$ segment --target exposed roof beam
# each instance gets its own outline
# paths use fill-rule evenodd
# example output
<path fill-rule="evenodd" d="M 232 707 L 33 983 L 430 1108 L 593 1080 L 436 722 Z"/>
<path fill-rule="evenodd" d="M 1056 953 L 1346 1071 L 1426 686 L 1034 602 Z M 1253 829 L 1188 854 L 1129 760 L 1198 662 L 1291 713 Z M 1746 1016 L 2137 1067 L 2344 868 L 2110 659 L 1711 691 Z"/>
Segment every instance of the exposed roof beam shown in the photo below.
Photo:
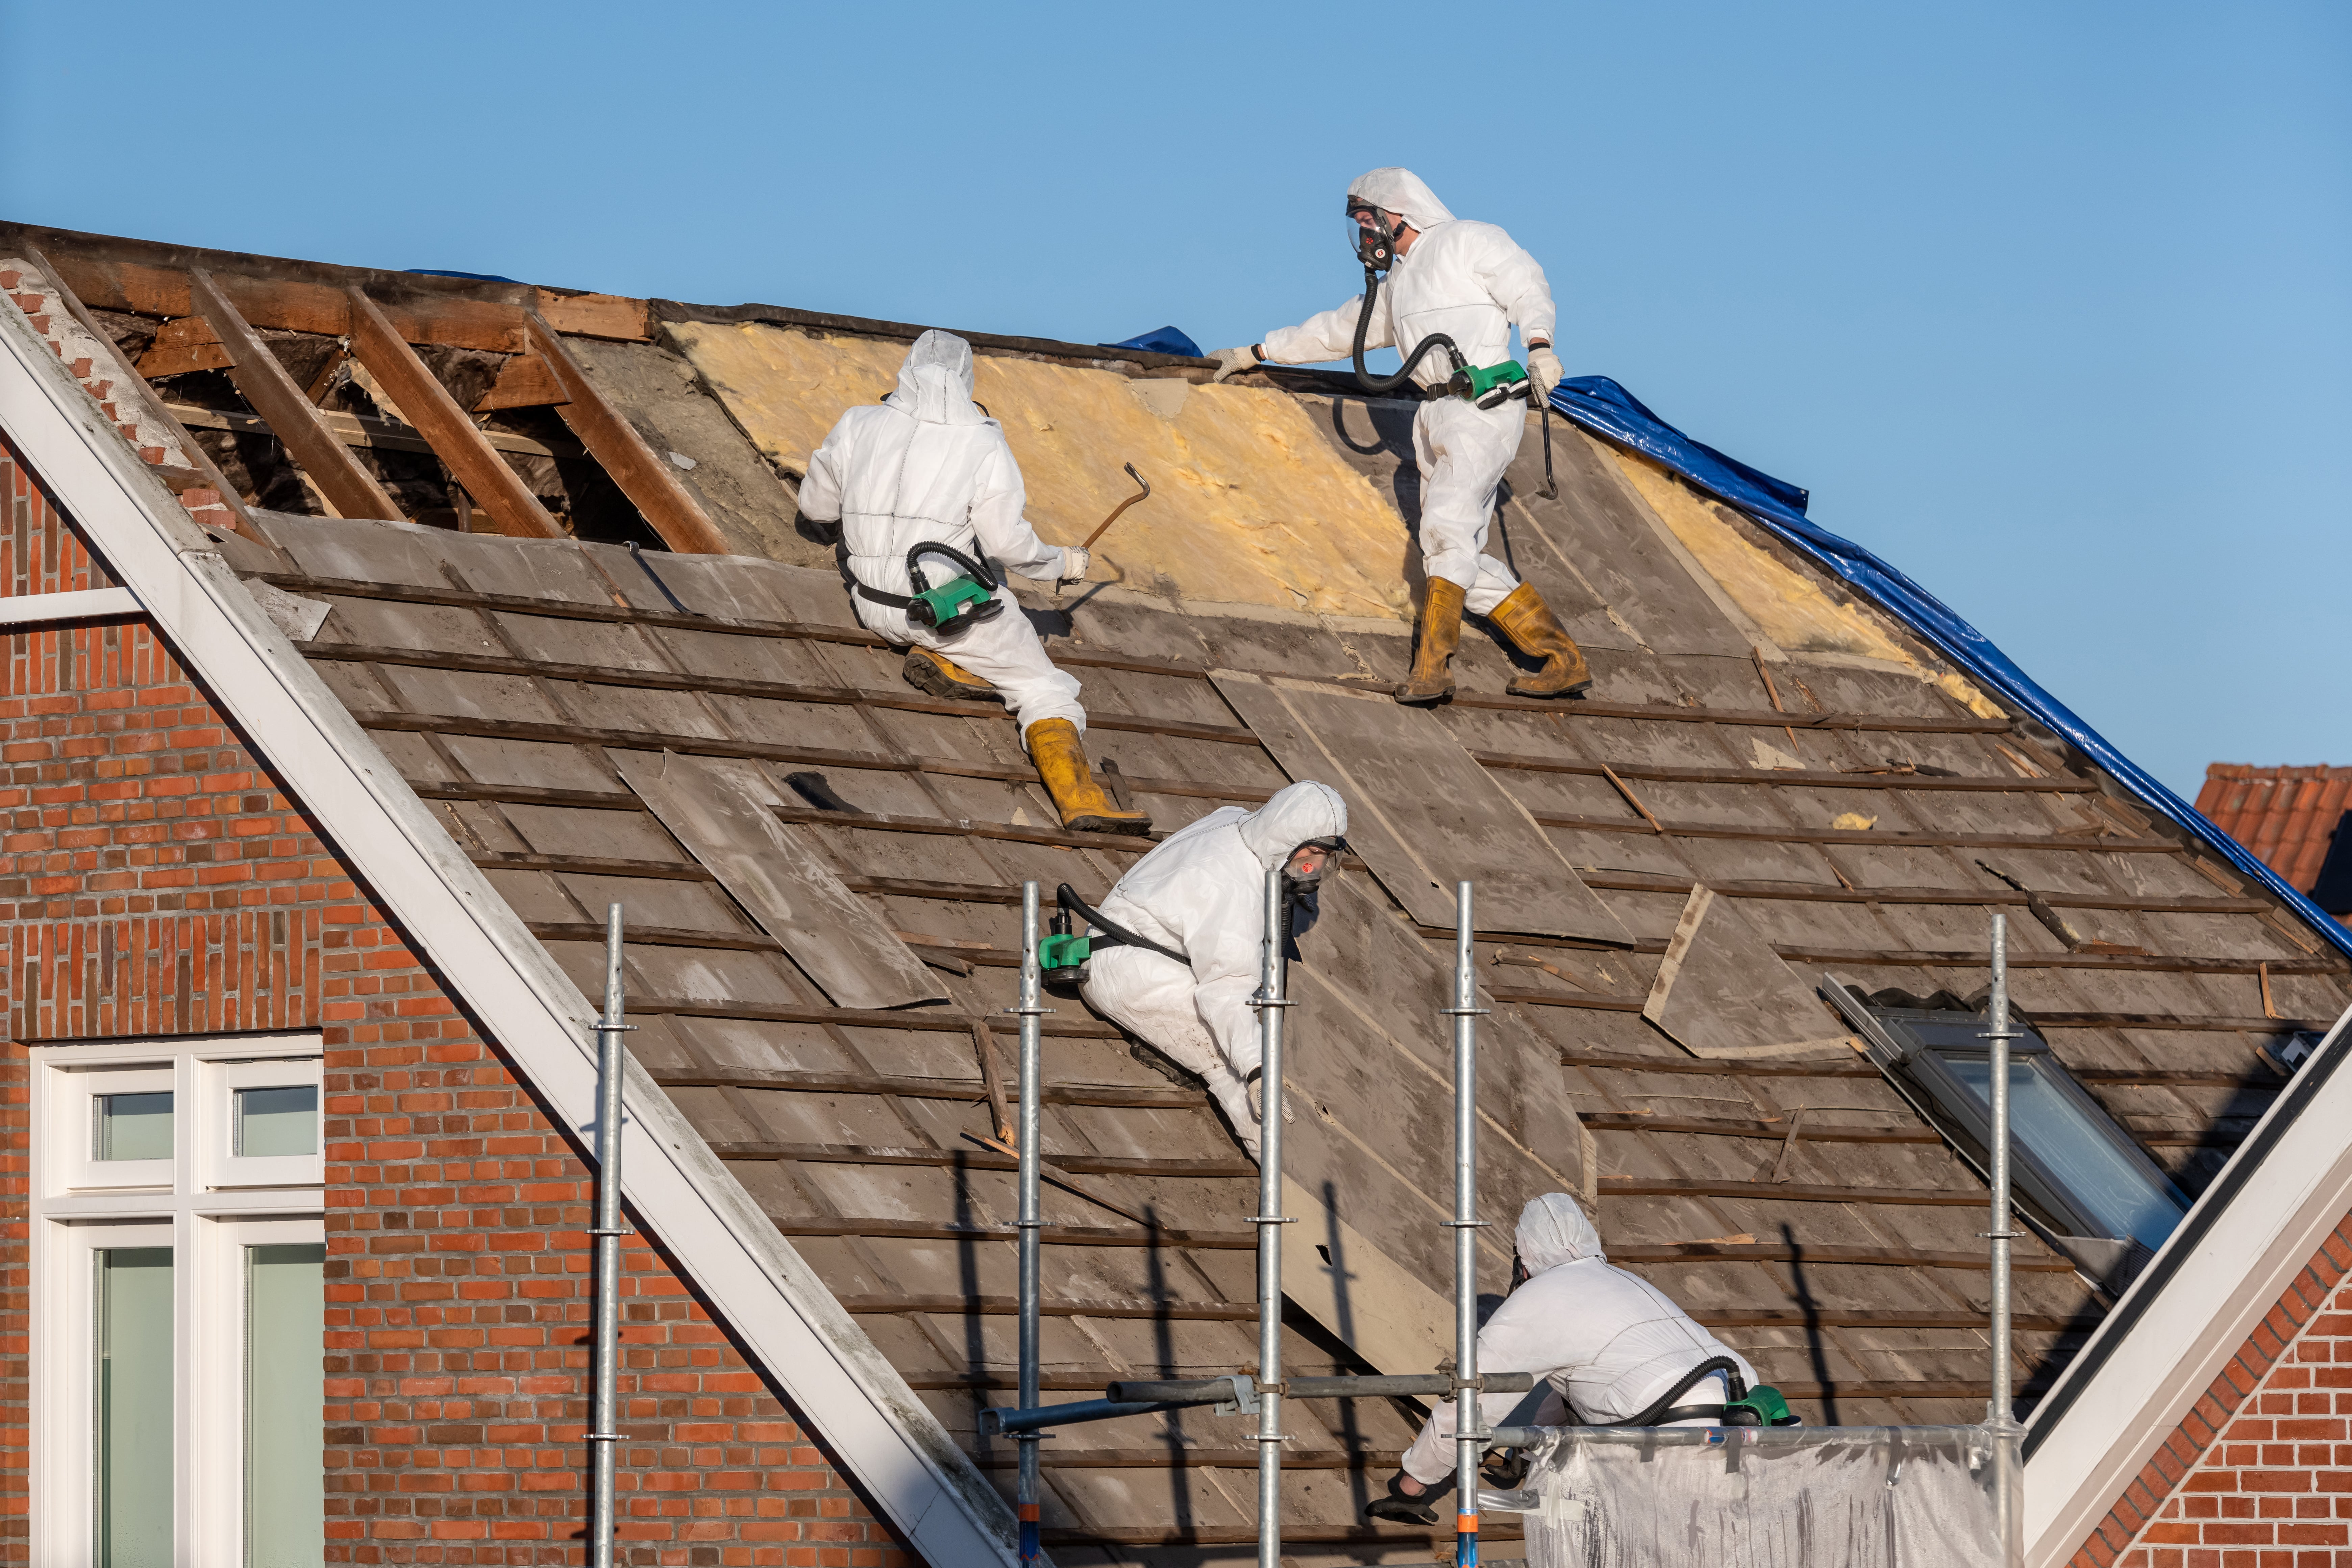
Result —
<path fill-rule="evenodd" d="M 231 379 L 337 512 L 343 517 L 405 521 L 405 515 L 378 480 L 326 426 L 320 412 L 209 274 L 199 269 L 187 274 L 191 301 L 227 353 Z"/>
<path fill-rule="evenodd" d="M 433 446 L 403 422 L 321 409 L 319 416 L 331 434 L 346 447 L 433 454 Z M 249 414 L 170 403 L 165 405 L 185 427 L 270 433 L 268 422 Z M 583 456 L 585 450 L 567 441 L 553 445 L 508 432 L 487 430 L 481 434 L 494 450 L 529 456 L 575 458 Z"/>
<path fill-rule="evenodd" d="M 728 542 L 667 461 L 656 454 L 631 423 L 608 404 L 541 314 L 536 310 L 524 311 L 530 346 L 561 385 L 567 400 L 558 405 L 559 414 L 671 550 L 684 552 L 730 553 Z"/>
<path fill-rule="evenodd" d="M 508 360 L 491 388 L 474 404 L 472 411 L 478 414 L 511 408 L 559 405 L 568 401 L 568 395 L 543 357 L 536 353 L 524 353 Z"/>
<path fill-rule="evenodd" d="M 135 372 L 112 338 L 90 315 L 88 308 L 50 258 L 37 248 L 26 247 L 24 254 L 40 271 L 75 322 L 96 342 L 121 374 L 113 392 L 118 398 L 136 399 L 152 413 L 156 422 L 175 433 L 182 449 L 191 458 L 204 487 L 214 489 L 241 531 L 257 533 L 241 494 L 156 393 Z M 176 495 L 193 487 L 169 473 L 165 479 Z"/>
<path fill-rule="evenodd" d="M 478 505 L 509 536 L 561 538 L 564 532 L 521 479 L 492 447 L 371 297 L 356 288 L 346 290 L 351 342 L 357 358 L 383 386 Z"/>

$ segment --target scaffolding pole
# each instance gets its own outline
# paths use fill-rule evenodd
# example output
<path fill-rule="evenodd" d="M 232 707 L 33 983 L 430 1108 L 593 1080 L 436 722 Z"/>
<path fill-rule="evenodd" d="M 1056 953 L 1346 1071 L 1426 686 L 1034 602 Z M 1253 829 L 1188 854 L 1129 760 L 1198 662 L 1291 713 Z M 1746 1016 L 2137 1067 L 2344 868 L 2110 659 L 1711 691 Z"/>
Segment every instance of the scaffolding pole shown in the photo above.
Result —
<path fill-rule="evenodd" d="M 1039 946 L 1039 884 L 1032 879 L 1024 883 L 1022 951 L 1018 1012 L 1020 1024 L 1018 1159 L 1019 1250 L 1018 1401 L 1023 1409 L 1035 1408 L 1040 1392 L 1040 1057 L 1041 1026 Z M 1041 1563 L 1038 1444 L 1046 1434 L 1030 1429 L 1017 1434 L 1019 1463 L 1016 1496 L 1020 1563 L 1026 1568 Z"/>
<path fill-rule="evenodd" d="M 616 1445 L 620 1441 L 617 1384 L 619 1345 L 620 1239 L 623 1235 L 620 1171 L 624 1064 L 622 1035 L 635 1026 L 625 1024 L 622 978 L 623 907 L 617 902 L 608 905 L 604 1014 L 598 1025 L 597 1181 L 593 1237 L 595 1289 L 592 1331 L 593 1388 L 589 1441 L 593 1462 L 589 1559 L 592 1568 L 611 1568 L 614 1559 Z"/>
<path fill-rule="evenodd" d="M 1284 1011 L 1294 1004 L 1286 999 L 1284 952 L 1287 910 L 1281 867 L 1267 873 L 1265 889 L 1261 986 L 1251 1003 L 1258 1012 L 1262 1055 L 1259 1128 L 1261 1184 L 1256 1215 L 1259 1293 L 1258 1449 L 1258 1561 L 1261 1568 L 1279 1568 L 1281 1554 L 1281 1506 L 1282 1313 L 1281 1225 L 1292 1222 L 1281 1215 L 1284 1073 Z"/>
<path fill-rule="evenodd" d="M 1476 1500 L 1480 1462 L 1489 1435 L 1482 1430 L 1476 1344 L 1476 1281 L 1477 1241 L 1476 1140 L 1476 1018 L 1487 1010 L 1478 1007 L 1474 957 L 1473 883 L 1464 880 L 1456 885 L 1456 928 L 1454 1006 L 1441 1010 L 1453 1020 L 1455 1215 L 1446 1226 L 1454 1230 L 1455 1305 L 1456 1548 L 1456 1568 L 1473 1568 L 1478 1560 L 1479 1521 Z"/>
<path fill-rule="evenodd" d="M 1991 915 L 1990 1026 L 1983 1034 L 1990 1046 L 1989 1097 L 1991 1124 L 1990 1174 L 1991 1332 L 1988 1424 L 2002 1451 L 1995 1479 L 1995 1514 L 2004 1561 L 2012 1559 L 2016 1520 L 2015 1468 L 2008 1459 L 2021 1430 L 2015 1419 L 2012 1387 L 2011 1244 L 2019 1233 L 2011 1230 L 2011 1042 L 2021 1035 L 2011 1027 L 2008 992 L 2005 914 L 1997 911 Z"/>

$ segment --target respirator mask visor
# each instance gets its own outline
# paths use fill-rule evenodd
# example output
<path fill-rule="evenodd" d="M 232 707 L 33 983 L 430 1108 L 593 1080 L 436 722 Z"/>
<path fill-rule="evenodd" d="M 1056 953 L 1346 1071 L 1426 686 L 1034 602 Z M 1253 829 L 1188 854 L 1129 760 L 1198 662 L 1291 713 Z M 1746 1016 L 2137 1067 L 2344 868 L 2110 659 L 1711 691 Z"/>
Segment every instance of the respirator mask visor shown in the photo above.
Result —
<path fill-rule="evenodd" d="M 1393 265 L 1398 230 L 1393 216 L 1370 204 L 1350 198 L 1347 207 L 1347 234 L 1349 245 L 1363 264 L 1375 271 L 1385 270 Z"/>
<path fill-rule="evenodd" d="M 1317 887 L 1341 847 L 1341 839 L 1331 837 L 1307 841 L 1293 850 L 1283 864 L 1282 874 L 1286 887 L 1295 893 L 1309 890 Z"/>

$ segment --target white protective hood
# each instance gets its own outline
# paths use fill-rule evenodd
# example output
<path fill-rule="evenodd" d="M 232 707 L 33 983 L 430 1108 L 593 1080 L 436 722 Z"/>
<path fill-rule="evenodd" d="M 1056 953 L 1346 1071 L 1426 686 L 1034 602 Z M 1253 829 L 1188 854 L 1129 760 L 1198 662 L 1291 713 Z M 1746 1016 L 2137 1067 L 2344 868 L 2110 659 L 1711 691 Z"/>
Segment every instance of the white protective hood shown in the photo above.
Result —
<path fill-rule="evenodd" d="M 924 423 L 951 425 L 977 425 L 986 418 L 971 400 L 974 382 L 972 354 L 969 343 L 954 334 L 938 330 L 926 330 L 915 340 L 898 373 L 897 389 L 884 401 Z"/>
<path fill-rule="evenodd" d="M 1515 1243 L 1519 1257 L 1531 1276 L 1569 1262 L 1605 1257 L 1599 1236 L 1580 1205 L 1569 1194 L 1550 1193 L 1532 1198 L 1523 1208 L 1517 1226 Z"/>
<path fill-rule="evenodd" d="M 1291 784 L 1274 795 L 1265 805 L 1241 818 L 1235 826 L 1244 843 L 1265 870 L 1276 869 L 1300 846 L 1313 839 L 1344 837 L 1348 814 L 1344 800 L 1335 788 L 1317 781 L 1304 781 Z"/>
<path fill-rule="evenodd" d="M 1454 219 L 1454 215 L 1440 202 L 1419 177 L 1402 167 L 1381 167 L 1360 176 L 1349 185 L 1348 199 L 1351 204 L 1360 200 L 1402 216 L 1414 229 L 1423 231 Z"/>

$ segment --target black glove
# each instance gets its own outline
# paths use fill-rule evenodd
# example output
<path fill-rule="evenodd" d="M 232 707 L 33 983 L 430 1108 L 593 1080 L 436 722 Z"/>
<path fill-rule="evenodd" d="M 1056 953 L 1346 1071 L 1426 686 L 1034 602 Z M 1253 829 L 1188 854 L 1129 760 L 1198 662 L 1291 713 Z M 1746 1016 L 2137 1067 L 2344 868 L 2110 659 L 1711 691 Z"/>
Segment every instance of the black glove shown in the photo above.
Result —
<path fill-rule="evenodd" d="M 1437 1522 L 1438 1516 L 1432 1503 L 1439 1489 L 1433 1488 L 1417 1496 L 1407 1495 L 1401 1488 L 1406 1475 L 1401 1470 L 1387 1482 L 1388 1496 L 1371 1501 L 1365 1507 L 1364 1515 L 1368 1521 L 1382 1521 L 1432 1527 Z"/>
<path fill-rule="evenodd" d="M 1498 1490 L 1515 1490 L 1524 1484 L 1529 1469 L 1528 1450 L 1496 1448 L 1488 1451 L 1482 1462 L 1480 1471 L 1482 1485 Z"/>
<path fill-rule="evenodd" d="M 842 523 L 840 520 L 820 521 L 796 511 L 794 521 L 795 531 L 803 538 L 823 545 L 837 544 L 842 537 Z"/>

